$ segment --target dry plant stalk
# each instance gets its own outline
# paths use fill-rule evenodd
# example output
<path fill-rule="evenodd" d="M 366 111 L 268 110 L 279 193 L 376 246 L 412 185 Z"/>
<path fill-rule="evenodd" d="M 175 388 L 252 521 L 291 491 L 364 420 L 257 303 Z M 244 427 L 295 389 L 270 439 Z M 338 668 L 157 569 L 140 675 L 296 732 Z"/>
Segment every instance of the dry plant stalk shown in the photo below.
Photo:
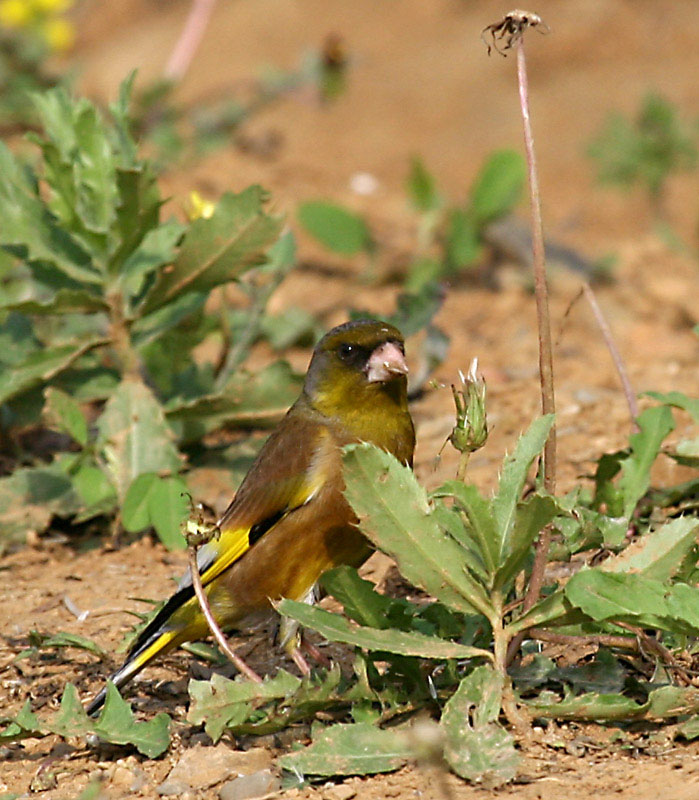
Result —
<path fill-rule="evenodd" d="M 188 545 L 188 558 L 193 587 L 202 612 L 205 617 L 210 630 L 220 648 L 239 671 L 250 680 L 258 684 L 262 683 L 262 679 L 253 669 L 248 666 L 244 660 L 233 651 L 215 619 L 212 612 L 203 588 L 196 558 L 196 549 L 195 545 Z"/>
<path fill-rule="evenodd" d="M 184 77 L 199 46 L 208 24 L 216 0 L 193 0 L 188 16 L 177 42 L 171 53 L 164 71 L 164 78 L 173 83 L 177 83 Z"/>
<path fill-rule="evenodd" d="M 610 354 L 619 377 L 630 413 L 634 430 L 640 430 L 636 421 L 639 414 L 639 407 L 623 360 L 614 340 L 611 330 L 604 316 L 589 282 L 585 281 L 582 285 L 582 291 L 591 309 Z"/>

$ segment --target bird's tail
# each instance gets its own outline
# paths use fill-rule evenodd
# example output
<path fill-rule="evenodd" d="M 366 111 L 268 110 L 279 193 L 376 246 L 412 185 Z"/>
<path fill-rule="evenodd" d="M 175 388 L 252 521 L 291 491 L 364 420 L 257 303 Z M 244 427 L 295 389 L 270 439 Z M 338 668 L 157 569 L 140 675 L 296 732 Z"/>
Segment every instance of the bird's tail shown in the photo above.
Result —
<path fill-rule="evenodd" d="M 118 688 L 126 684 L 155 658 L 168 652 L 184 642 L 199 637 L 194 629 L 199 627 L 195 615 L 185 613 L 190 609 L 182 607 L 192 606 L 193 588 L 189 585 L 181 588 L 171 597 L 140 633 L 121 667 L 110 676 L 109 680 Z M 94 715 L 103 705 L 106 695 L 105 686 L 93 699 L 86 708 L 87 715 Z"/>

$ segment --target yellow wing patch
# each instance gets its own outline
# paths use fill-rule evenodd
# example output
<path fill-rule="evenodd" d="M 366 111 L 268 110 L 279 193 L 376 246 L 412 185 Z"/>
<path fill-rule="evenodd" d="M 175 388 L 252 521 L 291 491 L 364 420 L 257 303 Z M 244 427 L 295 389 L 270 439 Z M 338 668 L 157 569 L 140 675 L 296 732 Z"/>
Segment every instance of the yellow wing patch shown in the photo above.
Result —
<path fill-rule="evenodd" d="M 223 531 L 217 543 L 219 554 L 213 564 L 201 574 L 202 585 L 206 585 L 218 576 L 236 561 L 250 548 L 249 535 L 250 528 L 240 528 Z"/>

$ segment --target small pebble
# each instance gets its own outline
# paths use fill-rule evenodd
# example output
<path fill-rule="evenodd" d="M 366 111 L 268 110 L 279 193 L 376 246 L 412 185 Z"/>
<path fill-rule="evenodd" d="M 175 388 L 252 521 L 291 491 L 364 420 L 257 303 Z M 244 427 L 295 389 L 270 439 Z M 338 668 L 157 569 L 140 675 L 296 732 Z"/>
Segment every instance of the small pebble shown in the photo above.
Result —
<path fill-rule="evenodd" d="M 282 783 L 270 770 L 262 770 L 253 774 L 240 777 L 226 783 L 219 791 L 219 800 L 255 800 L 280 789 Z"/>

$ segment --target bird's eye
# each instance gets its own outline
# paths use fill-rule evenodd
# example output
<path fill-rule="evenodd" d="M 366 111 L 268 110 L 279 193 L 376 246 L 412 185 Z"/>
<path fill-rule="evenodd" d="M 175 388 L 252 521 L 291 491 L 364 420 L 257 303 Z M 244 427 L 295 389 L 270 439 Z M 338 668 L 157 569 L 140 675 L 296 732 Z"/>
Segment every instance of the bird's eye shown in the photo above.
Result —
<path fill-rule="evenodd" d="M 338 354 L 342 360 L 347 361 L 351 359 L 355 352 L 355 348 L 353 345 L 344 343 L 346 344 L 341 344 L 338 350 Z"/>

